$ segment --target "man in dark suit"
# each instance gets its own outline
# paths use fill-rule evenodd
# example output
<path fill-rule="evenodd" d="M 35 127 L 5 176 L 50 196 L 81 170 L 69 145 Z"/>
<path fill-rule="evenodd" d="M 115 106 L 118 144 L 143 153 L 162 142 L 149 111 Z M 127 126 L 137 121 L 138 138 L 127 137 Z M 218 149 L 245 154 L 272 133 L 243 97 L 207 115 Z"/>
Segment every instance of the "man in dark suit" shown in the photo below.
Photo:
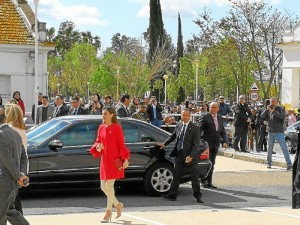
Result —
<path fill-rule="evenodd" d="M 121 97 L 120 102 L 116 107 L 116 113 L 118 117 L 129 117 L 131 116 L 129 111 L 128 107 L 130 104 L 130 96 L 129 94 L 125 94 Z"/>
<path fill-rule="evenodd" d="M 58 117 L 68 115 L 69 110 L 67 106 L 65 104 L 64 106 L 64 101 L 62 95 L 58 94 L 55 98 L 55 103 L 56 107 L 53 113 L 53 117 L 52 115 L 53 119 L 54 117 Z"/>
<path fill-rule="evenodd" d="M 77 97 L 73 97 L 71 103 L 72 107 L 70 109 L 68 113 L 68 115 L 87 115 L 88 113 L 88 111 L 87 111 L 80 106 L 80 102 L 78 101 L 81 100 Z"/>
<path fill-rule="evenodd" d="M 208 143 L 209 147 L 209 158 L 212 163 L 212 167 L 207 177 L 203 182 L 205 188 L 218 188 L 212 184 L 212 177 L 214 169 L 215 162 L 219 147 L 221 142 L 221 138 L 223 138 L 224 142 L 223 147 L 227 149 L 227 145 L 228 141 L 225 129 L 223 125 L 223 121 L 222 116 L 217 114 L 219 110 L 219 106 L 217 102 L 212 102 L 210 105 L 209 109 L 209 113 L 205 114 L 202 114 L 199 121 L 200 133 L 204 140 Z"/>
<path fill-rule="evenodd" d="M 170 156 L 172 157 L 176 157 L 175 162 L 174 180 L 172 182 L 169 194 L 162 196 L 174 202 L 177 198 L 177 194 L 180 183 L 181 176 L 184 169 L 187 169 L 190 174 L 191 181 L 192 183 L 193 195 L 199 203 L 203 203 L 202 196 L 200 189 L 199 176 L 197 166 L 198 166 L 200 143 L 200 136 L 199 127 L 190 121 L 191 114 L 188 109 L 183 109 L 181 115 L 182 121 L 177 124 L 174 132 L 164 143 L 159 145 L 163 148 L 175 140 L 176 140 L 175 146 Z"/>
<path fill-rule="evenodd" d="M 243 95 L 239 96 L 239 102 L 234 108 L 234 120 L 235 130 L 233 139 L 233 143 L 235 151 L 239 151 L 241 152 L 248 153 L 250 152 L 246 150 L 247 142 L 247 136 L 249 127 L 248 127 L 251 121 L 251 114 L 250 110 L 248 106 L 245 102 L 245 97 L 246 96 Z M 238 144 L 240 143 L 240 149 L 238 145 Z"/>
<path fill-rule="evenodd" d="M 3 108 L 0 108 L 0 204 L 0 225 L 6 225 L 8 220 L 12 224 L 20 224 L 25 225 L 29 224 L 22 214 L 15 209 L 14 203 L 19 187 L 25 186 L 25 182 L 29 181 L 28 177 L 25 175 L 27 172 L 27 163 L 28 159 L 23 145 L 22 140 L 19 134 L 5 123 L 6 119 Z"/>

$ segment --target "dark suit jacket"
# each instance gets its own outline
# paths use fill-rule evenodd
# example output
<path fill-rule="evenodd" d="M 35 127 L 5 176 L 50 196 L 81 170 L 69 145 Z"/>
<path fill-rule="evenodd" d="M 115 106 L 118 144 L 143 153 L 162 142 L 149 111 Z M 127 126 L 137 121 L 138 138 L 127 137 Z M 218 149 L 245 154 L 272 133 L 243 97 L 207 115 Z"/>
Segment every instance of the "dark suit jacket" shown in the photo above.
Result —
<path fill-rule="evenodd" d="M 207 113 L 200 116 L 199 123 L 201 137 L 207 142 L 210 148 L 218 149 L 220 144 L 220 138 L 224 138 L 223 139 L 227 144 L 228 142 L 228 141 L 225 129 L 223 125 L 223 121 L 222 116 L 218 115 L 217 116 L 219 128 L 217 132 L 216 129 L 215 124 L 211 113 Z"/>
<path fill-rule="evenodd" d="M 116 108 L 116 112 L 117 116 L 122 117 L 130 117 L 129 109 L 128 111 L 123 104 L 119 103 Z"/>
<path fill-rule="evenodd" d="M 184 159 L 188 156 L 189 156 L 194 159 L 198 159 L 199 152 L 200 148 L 200 136 L 199 127 L 190 121 L 188 126 L 186 130 L 183 142 L 183 151 Z M 178 151 L 177 147 L 177 143 L 181 132 L 183 124 L 184 123 L 180 122 L 176 125 L 176 127 L 174 131 L 170 137 L 165 141 L 164 145 L 166 146 L 176 139 L 176 143 L 174 148 L 170 156 L 175 156 Z"/>
<path fill-rule="evenodd" d="M 163 120 L 162 113 L 163 110 L 159 103 L 157 103 L 156 110 L 156 119 L 161 120 Z M 152 105 L 148 105 L 147 110 L 147 111 L 150 121 L 153 121 L 154 119 L 153 107 Z"/>
<path fill-rule="evenodd" d="M 248 126 L 248 124 L 247 119 L 251 117 L 251 112 L 247 104 L 245 102 L 244 107 L 242 104 L 238 103 L 234 108 L 234 125 L 237 126 Z"/>
<path fill-rule="evenodd" d="M 23 146 L 21 136 L 17 132 L 7 125 L 5 125 L 0 128 L 0 191 L 11 191 L 19 187 L 18 186 L 17 182 L 22 175 L 21 173 L 27 174 L 27 164 L 28 160 L 27 155 Z"/>
<path fill-rule="evenodd" d="M 87 111 L 81 107 L 79 107 L 76 115 L 87 115 L 88 113 L 88 111 Z M 76 111 L 75 110 L 74 108 L 70 108 L 68 115 L 74 115 L 72 114 Z"/>
<path fill-rule="evenodd" d="M 57 107 L 55 107 L 55 109 L 53 113 L 53 118 L 56 117 L 58 117 L 68 115 L 69 111 L 69 109 L 66 105 L 62 105 L 57 114 L 56 115 L 57 109 Z"/>

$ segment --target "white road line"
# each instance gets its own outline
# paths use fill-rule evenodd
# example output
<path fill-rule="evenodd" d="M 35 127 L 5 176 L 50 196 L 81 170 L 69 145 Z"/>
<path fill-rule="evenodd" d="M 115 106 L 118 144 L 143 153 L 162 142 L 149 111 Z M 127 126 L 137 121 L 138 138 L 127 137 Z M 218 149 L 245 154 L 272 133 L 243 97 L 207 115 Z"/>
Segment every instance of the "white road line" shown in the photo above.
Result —
<path fill-rule="evenodd" d="M 122 215 L 125 215 L 127 217 L 139 220 L 153 224 L 158 225 L 166 225 L 162 223 L 161 223 L 151 220 L 146 219 L 141 217 L 134 216 L 126 213 L 122 213 Z"/>
<path fill-rule="evenodd" d="M 255 210 L 257 211 L 269 213 L 274 214 L 285 216 L 294 218 L 299 219 L 300 219 L 300 216 L 293 215 L 284 213 L 276 212 L 271 211 L 259 208 L 246 208 L 249 209 Z"/>

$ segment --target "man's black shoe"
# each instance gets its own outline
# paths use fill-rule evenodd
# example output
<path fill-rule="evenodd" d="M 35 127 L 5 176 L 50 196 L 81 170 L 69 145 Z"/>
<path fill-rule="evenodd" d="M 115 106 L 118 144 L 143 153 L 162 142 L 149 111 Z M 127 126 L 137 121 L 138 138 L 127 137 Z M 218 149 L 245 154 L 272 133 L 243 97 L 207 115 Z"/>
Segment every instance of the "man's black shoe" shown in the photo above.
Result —
<path fill-rule="evenodd" d="M 272 151 L 272 154 L 276 154 L 276 152 L 274 151 Z"/>
<path fill-rule="evenodd" d="M 201 199 L 203 198 L 196 198 L 196 201 L 199 203 L 203 203 L 205 202 Z"/>
<path fill-rule="evenodd" d="M 287 169 L 288 171 L 293 169 L 293 166 L 288 166 Z"/>
<path fill-rule="evenodd" d="M 217 188 L 217 187 L 211 184 L 209 184 L 205 183 L 204 185 L 203 183 L 204 188 L 218 189 Z"/>
<path fill-rule="evenodd" d="M 161 195 L 162 197 L 168 200 L 172 201 L 176 201 L 178 199 L 176 197 L 170 196 L 168 194 L 165 194 Z"/>

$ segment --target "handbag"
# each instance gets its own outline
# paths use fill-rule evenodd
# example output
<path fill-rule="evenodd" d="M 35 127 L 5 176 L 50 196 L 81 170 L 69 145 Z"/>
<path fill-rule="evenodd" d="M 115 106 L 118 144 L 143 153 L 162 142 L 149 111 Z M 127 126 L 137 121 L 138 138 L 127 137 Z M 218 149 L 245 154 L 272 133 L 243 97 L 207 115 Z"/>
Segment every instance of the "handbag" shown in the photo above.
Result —
<path fill-rule="evenodd" d="M 118 170 L 122 170 L 123 169 L 123 165 L 124 161 L 119 157 L 118 158 L 114 160 L 115 165 Z"/>

